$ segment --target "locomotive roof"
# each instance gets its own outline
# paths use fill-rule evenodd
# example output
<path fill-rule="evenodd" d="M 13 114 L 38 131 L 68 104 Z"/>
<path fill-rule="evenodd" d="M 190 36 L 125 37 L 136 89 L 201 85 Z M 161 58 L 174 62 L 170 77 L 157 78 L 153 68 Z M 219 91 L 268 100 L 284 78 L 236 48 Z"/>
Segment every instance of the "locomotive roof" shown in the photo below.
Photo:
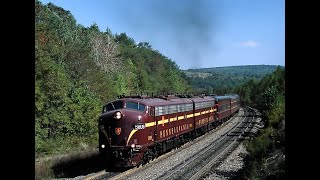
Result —
<path fill-rule="evenodd" d="M 236 94 L 232 95 L 231 96 L 232 99 L 240 98 L 240 96 Z"/>
<path fill-rule="evenodd" d="M 228 96 L 214 96 L 214 98 L 218 100 L 229 99 L 232 97 Z"/>
<path fill-rule="evenodd" d="M 229 98 L 234 99 L 239 98 L 239 95 L 235 94 L 234 95 L 230 95 L 220 96 L 214 96 L 214 98 L 218 99 L 216 100 L 220 100 L 231 99 Z"/>
<path fill-rule="evenodd" d="M 170 98 L 166 100 L 167 99 L 157 98 L 147 98 L 143 99 L 137 98 L 122 98 L 122 100 L 128 100 L 136 102 L 139 102 L 149 106 L 159 106 L 168 105 L 181 104 L 192 103 L 192 99 L 195 102 L 199 102 L 214 101 L 215 99 L 211 97 L 207 96 L 203 97 L 199 97 L 187 98 Z M 119 100 L 121 100 L 120 98 Z"/>

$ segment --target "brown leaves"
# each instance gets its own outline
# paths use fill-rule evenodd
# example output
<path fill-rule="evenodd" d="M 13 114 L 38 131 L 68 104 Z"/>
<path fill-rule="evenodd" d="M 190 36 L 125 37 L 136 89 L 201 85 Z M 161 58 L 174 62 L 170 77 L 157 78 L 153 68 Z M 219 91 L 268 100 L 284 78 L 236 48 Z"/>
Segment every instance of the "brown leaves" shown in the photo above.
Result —
<path fill-rule="evenodd" d="M 118 44 L 115 43 L 113 39 L 110 35 L 108 35 L 97 33 L 91 39 L 92 51 L 95 62 L 103 70 L 107 72 L 115 72 L 119 70 L 123 65 L 123 64 L 120 57 L 120 53 L 118 49 Z"/>

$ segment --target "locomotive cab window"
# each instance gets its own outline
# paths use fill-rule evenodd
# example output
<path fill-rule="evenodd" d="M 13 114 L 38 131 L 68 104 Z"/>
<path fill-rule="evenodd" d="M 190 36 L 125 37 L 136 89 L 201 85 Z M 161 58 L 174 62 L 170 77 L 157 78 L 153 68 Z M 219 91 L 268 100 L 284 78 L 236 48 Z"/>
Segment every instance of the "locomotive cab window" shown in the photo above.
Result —
<path fill-rule="evenodd" d="M 146 110 L 145 109 L 145 105 L 141 104 L 138 102 L 139 103 L 135 102 L 127 101 L 126 104 L 126 108 L 137 110 L 142 111 Z"/>
<path fill-rule="evenodd" d="M 103 107 L 103 112 L 106 112 L 118 109 L 123 108 L 123 102 L 121 101 L 117 101 L 109 103 Z"/>

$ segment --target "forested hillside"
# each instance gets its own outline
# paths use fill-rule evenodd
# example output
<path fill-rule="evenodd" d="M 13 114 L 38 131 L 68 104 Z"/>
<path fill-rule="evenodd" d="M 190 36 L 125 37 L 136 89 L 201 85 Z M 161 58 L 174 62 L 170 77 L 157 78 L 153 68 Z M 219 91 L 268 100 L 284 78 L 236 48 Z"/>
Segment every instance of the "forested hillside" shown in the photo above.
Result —
<path fill-rule="evenodd" d="M 261 80 L 265 75 L 270 74 L 278 68 L 276 67 L 285 68 L 281 66 L 269 65 L 245 65 L 243 66 L 236 66 L 220 67 L 210 68 L 190 69 L 184 71 L 186 75 L 189 79 L 192 85 L 196 91 L 200 91 L 210 93 L 221 94 L 230 93 L 234 93 L 234 88 L 242 85 L 252 79 L 255 80 Z"/>
<path fill-rule="evenodd" d="M 179 68 L 175 62 L 153 49 L 148 42 L 136 42 L 124 33 L 113 34 L 109 28 L 102 32 L 95 23 L 89 27 L 85 27 L 77 23 L 75 19 L 71 13 L 51 3 L 45 5 L 36 0 L 35 5 L 35 117 L 35 143 L 36 155 L 60 153 L 97 145 L 97 120 L 103 104 L 108 101 L 113 100 L 120 94 L 125 94 L 141 92 L 186 92 L 190 90 L 184 74 Z"/>
<path fill-rule="evenodd" d="M 245 142 L 246 148 L 248 152 L 244 159 L 244 167 L 240 173 L 241 179 L 285 179 L 285 68 L 281 66 L 258 65 L 256 66 L 240 66 L 213 68 L 194 69 L 185 71 L 186 74 L 190 79 L 194 88 L 200 91 L 206 91 L 210 93 L 212 91 L 217 94 L 232 93 L 236 93 L 240 95 L 241 102 L 242 106 L 250 106 L 258 109 L 262 114 L 262 119 L 265 125 L 257 137 Z"/>
<path fill-rule="evenodd" d="M 246 148 L 249 153 L 245 158 L 245 166 L 242 175 L 245 179 L 285 179 L 285 70 L 282 68 L 278 68 L 271 74 L 267 75 L 259 81 L 251 80 L 235 90 L 240 96 L 242 105 L 247 105 L 259 109 L 262 113 L 262 119 L 265 125 L 258 137 L 246 143 Z"/>
<path fill-rule="evenodd" d="M 97 121 L 104 103 L 115 99 L 118 95 L 123 94 L 147 92 L 152 93 L 167 92 L 184 93 L 197 91 L 220 94 L 229 93 L 239 93 L 243 104 L 256 107 L 263 112 L 267 128 L 263 130 L 260 137 L 248 144 L 248 150 L 251 154 L 247 157 L 245 177 L 264 177 L 269 171 L 259 176 L 257 167 L 265 166 L 270 169 L 277 168 L 279 175 L 283 174 L 283 161 L 274 166 L 271 161 L 266 162 L 268 158 L 284 153 L 284 67 L 262 65 L 258 66 L 239 66 L 215 68 L 192 69 L 185 71 L 181 71 L 176 63 L 156 50 L 147 42 L 136 42 L 125 33 L 115 34 L 108 28 L 102 32 L 95 23 L 89 27 L 78 24 L 71 13 L 51 3 L 45 5 L 36 0 L 35 5 L 35 154 L 37 158 L 46 155 L 60 154 L 97 146 L 98 138 Z"/>

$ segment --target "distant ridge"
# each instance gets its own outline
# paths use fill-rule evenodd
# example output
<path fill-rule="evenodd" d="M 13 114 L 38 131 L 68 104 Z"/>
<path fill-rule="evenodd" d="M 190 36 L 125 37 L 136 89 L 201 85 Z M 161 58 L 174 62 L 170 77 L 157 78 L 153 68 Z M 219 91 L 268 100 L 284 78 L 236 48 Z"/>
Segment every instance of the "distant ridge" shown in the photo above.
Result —
<path fill-rule="evenodd" d="M 218 67 L 202 68 L 191 68 L 187 70 L 182 70 L 185 71 L 191 71 L 204 72 L 208 72 L 222 70 L 222 71 L 236 68 L 239 69 L 250 69 L 254 68 L 263 69 L 276 69 L 277 67 L 284 68 L 284 66 L 276 65 L 240 65 L 238 66 L 226 66 Z"/>
<path fill-rule="evenodd" d="M 194 89 L 201 91 L 205 90 L 209 92 L 213 91 L 213 93 L 218 91 L 225 90 L 223 91 L 229 90 L 246 82 L 250 80 L 258 80 L 262 79 L 265 75 L 270 74 L 278 68 L 285 68 L 284 66 L 276 65 L 242 65 L 240 66 L 231 66 L 219 67 L 203 68 L 183 70 L 185 74 L 189 79 Z"/>

